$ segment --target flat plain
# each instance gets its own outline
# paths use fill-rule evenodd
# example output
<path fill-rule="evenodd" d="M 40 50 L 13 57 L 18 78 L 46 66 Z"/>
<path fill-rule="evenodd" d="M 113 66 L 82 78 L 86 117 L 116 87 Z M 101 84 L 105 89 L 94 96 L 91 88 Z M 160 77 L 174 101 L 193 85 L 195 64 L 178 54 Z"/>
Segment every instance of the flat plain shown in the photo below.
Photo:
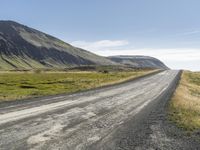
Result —
<path fill-rule="evenodd" d="M 89 89 L 94 88 L 105 85 L 112 84 L 120 82 L 146 74 L 152 72 L 152 70 L 141 70 L 137 71 L 133 71 L 111 72 L 104 73 L 92 71 L 88 72 L 61 72 L 43 72 L 39 73 L 35 72 L 0 72 L 0 101 L 8 101 L 12 100 L 29 98 L 41 96 L 51 95 L 76 92 Z"/>

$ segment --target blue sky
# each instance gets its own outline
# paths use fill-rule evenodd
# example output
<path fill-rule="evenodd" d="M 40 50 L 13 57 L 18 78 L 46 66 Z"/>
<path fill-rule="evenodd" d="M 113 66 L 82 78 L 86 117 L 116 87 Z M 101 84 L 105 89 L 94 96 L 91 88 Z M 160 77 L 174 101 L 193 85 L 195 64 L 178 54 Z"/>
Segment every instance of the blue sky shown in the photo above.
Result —
<path fill-rule="evenodd" d="M 3 20 L 13 20 L 55 36 L 76 46 L 81 47 L 101 55 L 107 56 L 110 55 L 124 55 L 128 54 L 133 55 L 148 55 L 156 57 L 162 60 L 170 67 L 174 69 L 182 69 L 200 70 L 200 8 L 199 10 L 200 1 L 196 0 L 56 0 L 1 0 L 0 19 Z"/>

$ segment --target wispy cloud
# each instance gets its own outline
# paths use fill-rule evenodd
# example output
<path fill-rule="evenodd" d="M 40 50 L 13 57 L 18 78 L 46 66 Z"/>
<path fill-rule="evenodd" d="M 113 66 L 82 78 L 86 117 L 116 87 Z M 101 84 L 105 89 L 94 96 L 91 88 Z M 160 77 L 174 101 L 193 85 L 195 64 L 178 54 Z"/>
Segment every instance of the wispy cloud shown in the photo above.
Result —
<path fill-rule="evenodd" d="M 165 64 L 171 68 L 176 69 L 181 69 L 198 70 L 199 72 L 200 68 L 199 66 L 200 58 L 200 50 L 198 49 L 117 49 L 113 50 L 97 51 L 94 52 L 100 55 L 106 56 L 117 55 L 142 55 L 151 56 L 159 59 L 165 63 Z"/>
<path fill-rule="evenodd" d="M 104 50 L 109 48 L 109 49 L 122 47 L 128 45 L 129 43 L 128 41 L 124 40 L 101 40 L 99 41 L 91 42 L 81 41 L 77 41 L 71 42 L 72 45 L 88 50 L 94 51 L 95 49 L 95 51 L 98 50 Z"/>
<path fill-rule="evenodd" d="M 124 40 L 114 40 L 116 41 L 110 40 L 100 40 L 102 41 L 89 42 L 83 41 L 79 41 L 71 42 L 72 45 L 83 48 L 92 52 L 103 56 L 122 55 L 142 55 L 151 56 L 159 59 L 165 63 L 171 68 L 176 69 L 200 70 L 199 66 L 200 58 L 200 50 L 198 49 L 191 49 L 187 48 L 183 49 L 182 48 L 162 49 L 149 49 L 151 48 L 137 49 L 133 48 L 131 44 L 128 41 Z"/>
<path fill-rule="evenodd" d="M 190 31 L 182 33 L 181 35 L 192 35 L 200 33 L 200 30 L 192 30 L 194 31 Z"/>

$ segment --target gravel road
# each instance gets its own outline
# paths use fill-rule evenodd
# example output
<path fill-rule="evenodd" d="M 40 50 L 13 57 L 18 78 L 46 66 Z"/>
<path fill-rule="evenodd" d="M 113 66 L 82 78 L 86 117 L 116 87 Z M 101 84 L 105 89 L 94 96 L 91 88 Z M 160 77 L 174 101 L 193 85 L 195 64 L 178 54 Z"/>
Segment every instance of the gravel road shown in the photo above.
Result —
<path fill-rule="evenodd" d="M 105 150 L 114 149 L 173 149 L 174 145 L 181 146 L 181 142 L 174 142 L 173 139 L 163 132 L 162 125 L 158 122 L 154 121 L 159 117 L 162 118 L 162 116 L 158 116 L 154 119 L 152 119 L 152 113 L 154 113 L 164 106 L 169 99 L 175 88 L 179 77 L 179 71 L 167 70 L 162 72 L 142 78 L 121 84 L 89 91 L 68 95 L 62 95 L 36 99 L 33 101 L 25 101 L 18 103 L 17 102 L 2 104 L 0 106 L 0 150 L 7 150 L 17 149 L 21 150 L 25 149 L 72 150 L 82 150 L 86 149 L 97 150 L 101 149 Z"/>

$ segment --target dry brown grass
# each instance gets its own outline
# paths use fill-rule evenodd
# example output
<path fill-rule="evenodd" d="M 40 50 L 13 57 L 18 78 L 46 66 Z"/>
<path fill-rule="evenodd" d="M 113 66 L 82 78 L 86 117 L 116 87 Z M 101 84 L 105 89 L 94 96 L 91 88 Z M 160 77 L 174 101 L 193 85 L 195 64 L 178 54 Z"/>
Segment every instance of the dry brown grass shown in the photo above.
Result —
<path fill-rule="evenodd" d="M 170 115 L 170 119 L 175 122 L 178 126 L 187 130 L 188 131 L 193 131 L 199 129 L 200 129 L 200 94 L 199 96 L 200 90 L 200 73 L 189 72 L 187 71 L 183 72 L 180 83 L 170 103 L 169 109 Z"/>

